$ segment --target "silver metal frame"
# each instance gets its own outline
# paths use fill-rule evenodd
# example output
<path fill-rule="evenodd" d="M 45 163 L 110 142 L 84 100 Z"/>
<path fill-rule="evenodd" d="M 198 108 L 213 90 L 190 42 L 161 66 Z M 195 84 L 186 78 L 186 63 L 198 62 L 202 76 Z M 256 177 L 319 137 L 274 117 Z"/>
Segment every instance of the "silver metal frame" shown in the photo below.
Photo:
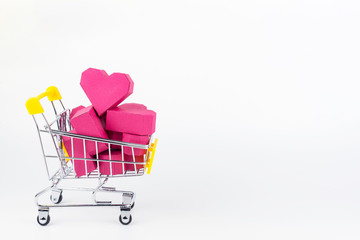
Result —
<path fill-rule="evenodd" d="M 135 198 L 135 193 L 131 191 L 118 190 L 114 187 L 104 187 L 109 178 L 121 177 L 140 176 L 144 175 L 146 169 L 146 165 L 151 155 L 149 151 L 152 141 L 152 137 L 150 136 L 148 145 L 136 144 L 76 134 L 68 132 L 72 129 L 69 118 L 70 114 L 70 110 L 65 108 L 60 99 L 59 101 L 63 111 L 59 112 L 55 106 L 54 102 L 51 103 L 55 113 L 55 119 L 50 124 L 43 113 L 41 115 L 45 125 L 41 129 L 37 116 L 32 115 L 37 129 L 48 178 L 51 182 L 50 186 L 44 189 L 35 195 L 35 202 L 38 207 L 39 214 L 38 219 L 39 224 L 43 225 L 47 225 L 50 220 L 49 213 L 49 208 L 68 207 L 86 207 L 109 206 L 120 207 L 121 213 L 120 218 L 120 222 L 126 225 L 131 222 L 130 210 L 134 204 Z M 63 190 L 80 191 L 88 191 L 92 192 L 93 204 L 85 203 L 74 203 L 60 204 Z M 64 136 L 71 138 L 71 148 L 72 154 L 69 156 L 74 156 L 73 148 L 73 139 L 80 139 L 83 141 L 84 153 L 84 157 L 80 158 L 65 156 L 62 140 Z M 60 186 L 61 181 L 67 179 L 94 179 L 98 179 L 98 184 L 95 188 L 71 187 Z M 99 172 L 99 162 L 122 163 L 123 170 L 123 174 L 112 175 L 112 164 L 110 164 L 110 175 L 104 175 Z M 96 194 L 100 192 L 110 192 L 122 195 L 122 203 L 113 203 L 110 201 L 100 201 L 96 199 Z M 56 155 L 50 155 L 46 153 L 43 142 L 43 134 L 50 135 L 56 151 Z M 73 160 L 84 160 L 86 174 L 82 176 L 78 177 L 75 172 Z M 98 143 L 108 144 L 109 160 L 99 159 Z M 96 151 L 94 158 L 86 158 L 86 146 L 85 141 L 91 141 L 95 143 Z M 122 161 L 111 160 L 111 146 L 116 145 L 121 148 L 122 156 Z M 146 149 L 143 162 L 135 162 L 134 149 Z M 54 174 L 50 175 L 48 162 L 58 159 L 59 168 Z M 39 204 L 39 197 L 48 192 L 51 192 L 50 198 L 53 204 Z M 130 147 L 132 150 L 133 162 L 125 161 L 123 147 Z M 91 172 L 87 172 L 86 161 L 96 161 L 97 165 L 97 169 Z M 125 171 L 124 164 L 134 164 L 134 171 Z M 143 165 L 143 168 L 137 170 L 137 165 Z"/>

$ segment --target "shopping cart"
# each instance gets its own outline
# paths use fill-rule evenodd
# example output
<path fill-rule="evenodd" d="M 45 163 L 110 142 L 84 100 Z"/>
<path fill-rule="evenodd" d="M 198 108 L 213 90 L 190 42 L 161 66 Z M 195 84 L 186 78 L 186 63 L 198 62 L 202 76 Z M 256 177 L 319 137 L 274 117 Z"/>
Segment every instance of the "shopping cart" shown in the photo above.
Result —
<path fill-rule="evenodd" d="M 44 189 L 35 195 L 35 202 L 38 207 L 38 212 L 37 221 L 40 225 L 45 226 L 50 222 L 49 209 L 56 207 L 88 207 L 109 206 L 120 207 L 120 212 L 119 221 L 125 225 L 129 224 L 132 220 L 130 212 L 135 203 L 135 193 L 131 191 L 125 191 L 119 190 L 114 187 L 104 187 L 109 178 L 137 176 L 142 176 L 145 172 L 150 173 L 153 161 L 157 143 L 157 139 L 153 139 L 150 135 L 148 145 L 136 144 L 82 135 L 68 132 L 73 129 L 70 123 L 70 110 L 65 108 L 61 100 L 62 98 L 56 87 L 49 87 L 45 92 L 33 98 L 28 99 L 26 103 L 26 107 L 29 113 L 33 118 L 37 129 L 48 178 L 51 182 L 50 186 Z M 63 190 L 86 191 L 92 192 L 92 203 L 72 203 L 60 204 L 63 197 Z M 60 181 L 68 179 L 72 180 L 87 179 L 98 179 L 98 184 L 95 188 L 61 186 Z M 55 118 L 52 122 L 48 122 L 39 100 L 45 97 L 50 101 L 55 114 Z M 96 196 L 100 192 L 108 192 L 122 195 L 120 203 L 114 203 L 111 201 L 98 200 Z M 74 155 L 74 141 L 82 141 L 82 146 L 84 149 L 84 157 L 79 157 Z M 84 161 L 86 174 L 77 177 L 74 161 Z M 108 159 L 102 159 L 99 157 L 98 144 L 108 144 Z M 90 158 L 86 154 L 86 147 L 88 143 L 95 144 L 96 148 L 96 154 Z M 39 197 L 47 192 L 50 192 L 50 199 L 53 204 L 39 204 Z M 112 160 L 112 150 L 114 146 L 121 150 L 122 157 L 121 161 L 117 160 Z M 109 175 L 100 174 L 99 165 L 107 162 L 110 167 Z M 134 150 L 141 149 L 146 152 L 142 162 L 135 158 Z M 48 147 L 52 148 L 54 154 L 49 154 L 44 145 L 45 135 L 51 139 Z M 86 165 L 90 161 L 95 161 L 97 166 L 96 170 L 88 172 Z M 112 168 L 115 164 L 121 164 L 122 170 L 120 174 L 113 175 Z M 124 148 L 131 148 L 132 158 L 124 160 Z M 64 146 L 64 138 L 71 139 L 71 148 L 67 150 Z M 49 170 L 51 162 L 52 167 L 55 161 L 56 166 L 52 172 Z M 125 164 L 134 166 L 130 170 L 126 171 Z M 41 129 L 40 121 L 44 123 L 44 127 Z"/>

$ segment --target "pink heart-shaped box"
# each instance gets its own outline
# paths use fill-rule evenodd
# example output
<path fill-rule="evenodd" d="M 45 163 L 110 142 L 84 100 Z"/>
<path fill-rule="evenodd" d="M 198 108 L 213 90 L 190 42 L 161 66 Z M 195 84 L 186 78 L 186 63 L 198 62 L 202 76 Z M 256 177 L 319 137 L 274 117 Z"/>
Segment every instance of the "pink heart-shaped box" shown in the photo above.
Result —
<path fill-rule="evenodd" d="M 136 109 L 141 110 L 146 110 L 147 108 L 145 105 L 136 103 L 126 103 L 118 106 L 115 108 L 126 110 Z M 107 132 L 110 139 L 118 141 L 126 141 L 122 139 L 122 134 L 121 132 L 111 131 L 108 130 Z M 122 149 L 121 146 L 117 145 L 112 145 L 112 148 L 117 149 Z M 135 143 L 146 144 L 148 143 L 136 142 L 132 142 Z M 128 152 L 128 154 L 133 154 L 130 152 Z M 106 117 L 106 113 L 105 115 L 102 117 Z M 106 122 L 106 121 L 107 120 L 103 121 Z M 131 142 L 130 140 L 129 142 Z M 143 152 L 142 154 L 144 154 Z M 139 155 L 138 153 L 137 155 Z M 131 149 L 130 150 L 131 152 Z"/>
<path fill-rule="evenodd" d="M 152 110 L 137 108 L 123 108 L 121 104 L 120 106 L 108 110 L 106 117 L 106 124 L 105 129 L 109 131 L 113 131 L 138 135 L 150 135 L 155 132 L 156 118 L 156 113 Z"/>
<path fill-rule="evenodd" d="M 113 175 L 122 174 L 123 172 L 123 163 L 115 162 L 111 162 L 111 170 L 110 167 L 110 162 L 102 161 L 100 160 L 108 160 L 110 159 L 110 155 L 108 151 L 105 151 L 99 155 L 99 170 L 101 174 L 108 175 Z M 122 161 L 122 155 L 121 151 L 111 151 L 111 160 L 120 161 Z"/>
<path fill-rule="evenodd" d="M 75 138 L 74 137 L 72 141 L 71 138 L 66 136 L 63 136 L 63 140 L 64 146 L 69 156 L 69 157 L 82 158 L 88 158 L 88 159 L 92 158 L 90 155 L 88 151 L 84 152 L 84 141 L 81 139 Z M 74 165 L 74 167 L 77 177 L 79 177 L 86 174 L 91 172 L 97 168 L 97 164 L 96 161 L 86 160 L 77 160 L 71 159 Z M 89 141 L 85 140 L 85 142 L 87 149 L 90 149 L 90 146 L 94 145 L 94 143 Z M 73 133 L 77 134 L 78 133 L 74 130 L 73 130 L 69 133 Z"/>
<path fill-rule="evenodd" d="M 69 116 L 70 120 L 71 120 L 76 113 L 80 110 L 86 107 L 83 106 L 81 105 L 77 107 L 72 109 L 70 113 L 70 118 Z"/>
<path fill-rule="evenodd" d="M 94 109 L 91 105 L 89 106 L 78 110 L 70 120 L 71 124 L 74 128 L 78 134 L 95 137 L 100 138 L 108 139 L 108 136 L 102 125 L 100 118 L 96 114 Z M 92 144 L 86 145 L 86 151 L 88 151 L 89 155 L 95 155 L 99 153 L 108 149 L 108 144 L 99 142 L 97 150 L 95 143 L 91 141 Z"/>
<path fill-rule="evenodd" d="M 148 144 L 150 139 L 149 136 L 150 135 L 137 135 L 125 133 L 123 133 L 122 136 L 122 141 L 125 142 L 139 144 L 147 145 Z M 123 147 L 124 154 L 131 155 L 137 155 L 135 156 L 143 155 L 146 153 L 146 149 L 135 148 L 127 147 Z"/>
<path fill-rule="evenodd" d="M 130 155 L 128 155 L 124 154 L 124 158 L 125 162 L 132 162 L 141 163 L 145 163 L 145 155 L 136 156 Z M 142 169 L 146 166 L 143 164 L 138 164 L 124 163 L 125 171 L 133 171 Z"/>
<path fill-rule="evenodd" d="M 99 116 L 103 115 L 108 109 L 115 107 L 125 100 L 128 96 L 132 94 L 133 92 L 134 83 L 128 74 L 120 73 L 114 73 L 109 76 L 104 70 L 90 68 L 82 73 L 81 80 L 80 84 L 94 108 Z"/>

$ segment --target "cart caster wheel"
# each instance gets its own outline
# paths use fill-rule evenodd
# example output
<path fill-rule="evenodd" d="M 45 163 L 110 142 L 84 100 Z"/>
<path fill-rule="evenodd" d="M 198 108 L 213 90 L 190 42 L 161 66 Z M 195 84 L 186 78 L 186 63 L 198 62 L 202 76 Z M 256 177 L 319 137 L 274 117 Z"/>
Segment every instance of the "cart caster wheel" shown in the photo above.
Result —
<path fill-rule="evenodd" d="M 58 198 L 55 197 L 54 199 L 52 194 L 51 196 L 50 194 L 50 200 L 55 204 L 59 204 L 62 200 L 63 198 L 61 193 Z"/>
<path fill-rule="evenodd" d="M 37 216 L 37 222 L 42 226 L 46 226 L 50 221 L 50 216 L 48 215 L 49 216 L 40 218 L 40 216 Z"/>
<path fill-rule="evenodd" d="M 124 225 L 127 225 L 131 223 L 132 219 L 131 213 L 130 215 L 129 213 L 129 217 L 120 215 L 119 217 L 119 221 Z"/>

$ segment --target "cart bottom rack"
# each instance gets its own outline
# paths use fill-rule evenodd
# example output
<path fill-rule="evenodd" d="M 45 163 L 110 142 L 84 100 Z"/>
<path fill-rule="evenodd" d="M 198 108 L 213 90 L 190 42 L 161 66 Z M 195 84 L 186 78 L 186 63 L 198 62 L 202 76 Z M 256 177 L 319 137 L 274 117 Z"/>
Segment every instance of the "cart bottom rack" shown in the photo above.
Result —
<path fill-rule="evenodd" d="M 38 211 L 37 222 L 43 226 L 47 225 L 50 221 L 49 208 L 69 207 L 119 207 L 121 212 L 119 218 L 120 222 L 125 225 L 130 224 L 132 220 L 132 217 L 130 211 L 135 205 L 135 193 L 131 191 L 126 191 L 118 190 L 114 187 L 106 187 L 104 186 L 108 180 L 108 178 L 104 178 L 103 180 L 99 181 L 99 185 L 94 188 L 80 187 L 71 187 L 59 186 L 58 182 L 53 183 L 52 185 L 44 189 L 35 195 L 35 202 L 38 207 Z M 63 199 L 63 191 L 87 191 L 92 193 L 93 203 L 87 203 L 81 204 L 77 203 L 63 204 L 61 203 Z M 122 197 L 122 203 L 112 203 L 112 201 L 100 201 L 96 199 L 96 195 L 100 192 L 108 192 L 118 194 Z M 45 195 L 43 194 L 50 193 L 50 199 L 53 204 L 40 204 L 38 200 L 40 196 Z"/>

